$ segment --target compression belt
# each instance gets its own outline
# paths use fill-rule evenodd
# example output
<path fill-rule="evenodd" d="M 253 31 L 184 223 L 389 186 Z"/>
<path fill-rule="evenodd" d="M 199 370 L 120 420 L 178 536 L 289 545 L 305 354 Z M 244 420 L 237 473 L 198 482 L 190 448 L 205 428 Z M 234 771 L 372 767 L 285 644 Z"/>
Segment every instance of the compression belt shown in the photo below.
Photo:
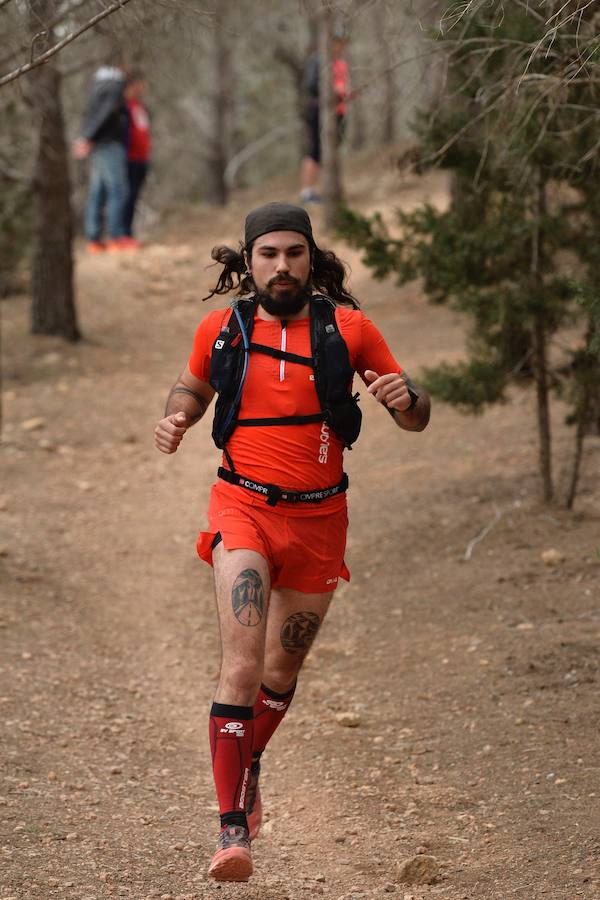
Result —
<path fill-rule="evenodd" d="M 273 507 L 280 501 L 291 503 L 319 503 L 324 500 L 346 491 L 348 487 L 348 477 L 345 473 L 337 485 L 325 488 L 302 491 L 284 489 L 272 484 L 264 484 L 233 471 L 219 467 L 217 473 L 218 477 L 231 484 L 242 487 L 266 497 L 266 504 Z"/>

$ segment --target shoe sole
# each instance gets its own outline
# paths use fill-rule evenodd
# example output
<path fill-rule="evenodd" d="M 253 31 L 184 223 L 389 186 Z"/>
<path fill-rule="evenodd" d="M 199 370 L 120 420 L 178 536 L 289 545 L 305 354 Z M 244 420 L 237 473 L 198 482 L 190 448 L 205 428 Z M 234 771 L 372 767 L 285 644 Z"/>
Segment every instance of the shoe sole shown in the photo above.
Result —
<path fill-rule="evenodd" d="M 219 881 L 243 882 L 247 881 L 253 872 L 253 868 L 250 853 L 246 850 L 236 847 L 223 850 L 217 851 L 212 861 L 208 871 L 209 876 Z"/>

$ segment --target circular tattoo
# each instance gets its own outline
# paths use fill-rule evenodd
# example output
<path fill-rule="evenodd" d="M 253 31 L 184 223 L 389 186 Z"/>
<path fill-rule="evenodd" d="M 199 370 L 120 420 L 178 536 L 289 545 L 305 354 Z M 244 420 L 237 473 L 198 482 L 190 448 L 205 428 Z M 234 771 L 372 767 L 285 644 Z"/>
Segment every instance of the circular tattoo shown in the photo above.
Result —
<path fill-rule="evenodd" d="M 303 611 L 294 614 L 287 618 L 282 627 L 280 633 L 281 643 L 285 651 L 293 655 L 301 655 L 307 653 L 317 633 L 320 623 L 320 619 L 315 613 L 307 611 Z"/>
<path fill-rule="evenodd" d="M 242 625 L 251 627 L 259 624 L 263 618 L 264 606 L 264 591 L 261 578 L 257 570 L 247 569 L 241 572 L 236 579 L 232 589 L 232 606 L 235 617 Z"/>

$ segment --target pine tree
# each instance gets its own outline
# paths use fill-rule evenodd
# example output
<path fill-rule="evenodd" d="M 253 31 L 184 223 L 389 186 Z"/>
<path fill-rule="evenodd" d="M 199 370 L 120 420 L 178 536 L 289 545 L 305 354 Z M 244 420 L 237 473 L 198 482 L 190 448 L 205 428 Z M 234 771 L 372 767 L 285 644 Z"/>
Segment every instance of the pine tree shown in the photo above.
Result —
<path fill-rule="evenodd" d="M 574 410 L 568 419 L 576 425 L 575 447 L 567 493 L 567 506 L 573 504 L 585 435 L 596 412 L 600 384 L 600 355 L 598 348 L 600 265 L 600 173 L 591 150 L 597 140 L 599 90 L 593 79 L 565 77 L 577 49 L 570 31 L 555 34 L 551 54 L 534 53 L 547 32 L 545 22 L 523 5 L 504 6 L 503 17 L 496 17 L 496 6 L 485 3 L 463 26 L 459 39 L 451 32 L 439 39 L 447 44 L 450 94 L 420 117 L 415 127 L 421 143 L 420 166 L 442 165 L 453 172 L 450 208 L 442 213 L 427 204 L 410 213 L 398 212 L 399 237 L 393 235 L 379 214 L 368 219 L 346 209 L 341 230 L 356 246 L 365 248 L 365 261 L 378 279 L 394 275 L 399 285 L 421 277 L 429 299 L 468 314 L 467 360 L 426 370 L 422 380 L 433 395 L 467 412 L 481 412 L 487 405 L 505 401 L 510 384 L 533 382 L 536 388 L 540 470 L 544 500 L 549 503 L 555 495 L 550 420 L 550 395 L 554 390 L 570 401 Z M 561 327 L 583 314 L 587 319 L 582 346 L 556 366 L 551 342 Z"/>

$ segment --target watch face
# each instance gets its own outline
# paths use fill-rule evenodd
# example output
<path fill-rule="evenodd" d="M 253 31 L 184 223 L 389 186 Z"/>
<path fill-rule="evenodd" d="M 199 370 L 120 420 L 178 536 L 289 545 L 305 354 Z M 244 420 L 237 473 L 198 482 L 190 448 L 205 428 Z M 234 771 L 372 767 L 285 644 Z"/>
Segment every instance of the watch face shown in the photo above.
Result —
<path fill-rule="evenodd" d="M 411 397 L 411 403 L 405 412 L 412 410 L 415 406 L 419 398 L 419 395 L 414 389 L 407 385 L 407 389 L 410 397 Z"/>

